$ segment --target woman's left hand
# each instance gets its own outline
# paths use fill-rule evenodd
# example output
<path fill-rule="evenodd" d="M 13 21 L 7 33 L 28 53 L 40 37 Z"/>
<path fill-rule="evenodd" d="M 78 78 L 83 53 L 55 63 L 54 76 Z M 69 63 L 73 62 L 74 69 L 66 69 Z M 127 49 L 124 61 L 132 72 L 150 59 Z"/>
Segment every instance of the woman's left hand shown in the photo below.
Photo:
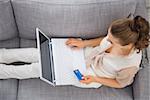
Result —
<path fill-rule="evenodd" d="M 94 78 L 94 76 L 88 75 L 87 76 L 83 76 L 83 78 L 84 79 L 80 80 L 80 82 L 85 84 L 89 84 L 95 81 Z"/>

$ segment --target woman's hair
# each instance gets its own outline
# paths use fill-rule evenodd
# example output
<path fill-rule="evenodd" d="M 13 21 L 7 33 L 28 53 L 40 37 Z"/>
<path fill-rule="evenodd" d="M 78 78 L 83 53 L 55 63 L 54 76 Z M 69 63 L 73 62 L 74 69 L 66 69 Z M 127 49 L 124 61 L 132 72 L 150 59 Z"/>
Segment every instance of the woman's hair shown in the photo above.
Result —
<path fill-rule="evenodd" d="M 149 43 L 150 36 L 149 33 L 150 28 L 149 25 L 148 21 L 146 21 L 143 17 L 139 16 L 135 16 L 137 17 L 134 17 L 134 19 L 124 18 L 126 19 L 119 19 L 113 22 L 112 22 L 110 30 L 111 34 L 116 38 L 119 39 L 120 44 L 123 46 L 127 45 L 131 43 L 132 43 L 136 46 L 134 47 L 139 50 L 139 51 L 143 49 L 148 47 Z"/>

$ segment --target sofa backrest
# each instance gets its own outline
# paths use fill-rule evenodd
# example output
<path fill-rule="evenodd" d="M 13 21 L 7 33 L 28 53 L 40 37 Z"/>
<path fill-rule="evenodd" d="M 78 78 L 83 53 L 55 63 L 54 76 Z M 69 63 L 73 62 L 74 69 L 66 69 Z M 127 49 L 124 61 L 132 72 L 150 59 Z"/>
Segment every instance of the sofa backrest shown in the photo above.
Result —
<path fill-rule="evenodd" d="M 146 0 L 135 0 L 137 1 L 136 10 L 134 15 L 137 16 L 135 15 L 140 15 L 146 19 L 146 20 L 150 20 L 148 19 L 148 15 L 146 7 Z"/>
<path fill-rule="evenodd" d="M 0 0 L 0 41 L 9 39 L 16 38 L 18 35 L 18 33 L 16 25 L 14 18 L 12 7 L 10 1 L 11 0 Z"/>
<path fill-rule="evenodd" d="M 49 36 L 52 37 L 73 37 L 92 38 L 107 34 L 107 30 L 109 26 L 110 23 L 114 20 L 121 18 L 127 17 L 130 13 L 134 13 L 136 8 L 136 0 L 12 0 L 14 11 L 15 16 L 19 31 L 19 34 L 21 38 L 30 39 L 35 39 L 35 28 L 38 27 Z"/>

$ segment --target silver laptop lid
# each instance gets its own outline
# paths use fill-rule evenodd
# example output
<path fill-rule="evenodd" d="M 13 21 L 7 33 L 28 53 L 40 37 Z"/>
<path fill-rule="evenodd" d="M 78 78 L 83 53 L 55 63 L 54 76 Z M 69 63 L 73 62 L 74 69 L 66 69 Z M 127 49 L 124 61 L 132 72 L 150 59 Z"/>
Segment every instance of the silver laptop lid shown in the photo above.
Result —
<path fill-rule="evenodd" d="M 52 83 L 52 85 L 55 85 L 55 79 L 54 72 L 53 59 L 52 54 L 53 56 L 52 51 L 52 47 L 51 40 L 46 36 L 45 35 L 43 32 L 38 29 L 37 28 L 39 39 L 39 45 L 40 53 L 39 51 L 40 55 L 41 69 L 41 74 L 40 78 L 49 83 Z"/>

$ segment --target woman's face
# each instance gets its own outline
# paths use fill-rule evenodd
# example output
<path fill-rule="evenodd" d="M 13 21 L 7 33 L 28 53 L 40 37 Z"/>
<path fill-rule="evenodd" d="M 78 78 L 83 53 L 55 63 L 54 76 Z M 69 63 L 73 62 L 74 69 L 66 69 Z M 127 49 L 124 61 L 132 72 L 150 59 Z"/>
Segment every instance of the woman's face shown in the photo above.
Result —
<path fill-rule="evenodd" d="M 131 46 L 133 44 L 129 44 L 124 46 L 121 45 L 119 39 L 115 38 L 111 33 L 110 30 L 111 28 L 108 29 L 108 35 L 107 33 L 108 39 L 107 40 L 113 45 L 111 46 L 115 46 L 117 48 L 127 48 Z"/>
<path fill-rule="evenodd" d="M 118 39 L 114 37 L 113 36 L 110 31 L 110 27 L 108 30 L 108 35 L 107 33 L 108 39 L 107 39 L 113 46 L 118 47 L 122 47 L 120 44 Z"/>

